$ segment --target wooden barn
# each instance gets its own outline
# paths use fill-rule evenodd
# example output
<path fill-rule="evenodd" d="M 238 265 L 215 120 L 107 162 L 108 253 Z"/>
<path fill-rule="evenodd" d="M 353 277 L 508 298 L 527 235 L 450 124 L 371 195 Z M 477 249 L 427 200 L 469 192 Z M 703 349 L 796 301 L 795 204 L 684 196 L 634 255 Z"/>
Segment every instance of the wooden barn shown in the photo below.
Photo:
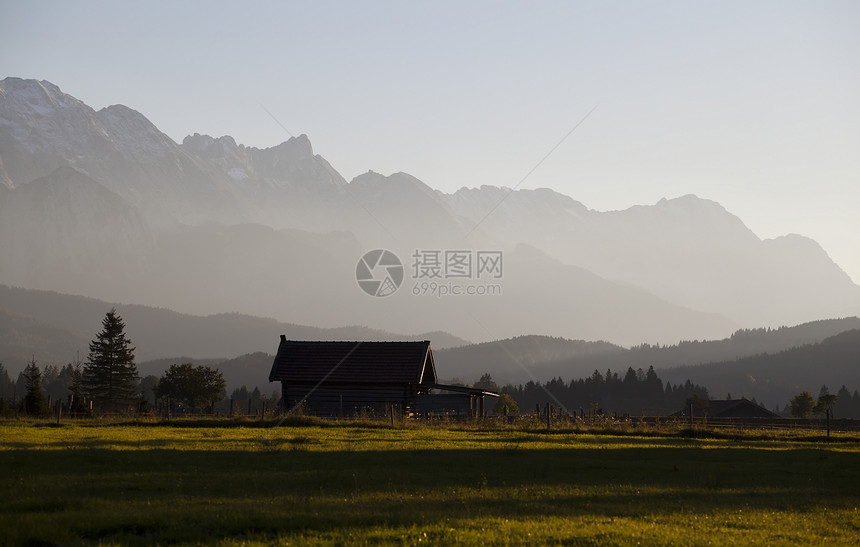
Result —
<path fill-rule="evenodd" d="M 438 415 L 485 416 L 484 399 L 498 394 L 468 387 L 439 384 L 429 341 L 387 342 L 307 341 L 288 340 L 283 334 L 269 377 L 269 382 L 280 381 L 282 385 L 282 409 L 289 411 L 300 406 L 308 414 L 320 416 L 346 416 L 364 413 L 383 415 L 393 408 L 403 415 Z"/>

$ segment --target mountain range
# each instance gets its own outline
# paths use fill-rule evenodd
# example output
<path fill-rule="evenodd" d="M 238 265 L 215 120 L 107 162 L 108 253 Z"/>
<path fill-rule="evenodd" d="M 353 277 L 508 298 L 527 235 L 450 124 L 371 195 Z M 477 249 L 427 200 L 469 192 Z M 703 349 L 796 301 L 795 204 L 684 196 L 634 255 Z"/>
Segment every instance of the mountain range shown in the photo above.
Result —
<path fill-rule="evenodd" d="M 834 391 L 844 384 L 855 390 L 860 386 L 860 368 L 856 367 L 860 341 L 860 317 L 818 321 L 775 329 L 743 329 L 722 340 L 687 341 L 667 346 L 644 344 L 628 348 L 609 343 L 530 335 L 473 344 L 444 332 L 404 335 L 362 327 L 320 328 L 281 323 L 275 320 L 238 314 L 196 316 L 148 306 L 113 304 L 96 299 L 0 285 L 0 362 L 14 379 L 32 357 L 41 365 L 63 365 L 77 358 L 86 359 L 89 341 L 94 338 L 105 312 L 114 305 L 126 324 L 126 332 L 135 347 L 140 376 L 161 376 L 170 365 L 188 362 L 220 368 L 231 391 L 243 385 L 269 393 L 274 388 L 266 381 L 280 334 L 299 339 L 336 340 L 431 340 L 437 372 L 443 381 L 472 383 L 488 372 L 499 386 L 561 379 L 566 382 L 611 370 L 623 376 L 628 367 L 645 370 L 654 365 L 661 379 L 677 384 L 690 380 L 708 388 L 714 398 L 730 393 L 782 407 L 791 396 L 805 389 L 815 393 L 823 383 Z"/>
<path fill-rule="evenodd" d="M 10 78 L 0 81 L 0 284 L 173 309 L 186 314 L 211 315 L 228 312 L 275 318 L 276 322 L 332 327 L 352 325 L 408 334 L 445 331 L 465 340 L 487 341 L 530 333 L 627 345 L 724 338 L 740 327 L 776 326 L 860 314 L 860 290 L 815 241 L 795 234 L 763 241 L 718 203 L 688 195 L 621 211 L 599 212 L 550 189 L 515 190 L 487 185 L 446 194 L 403 172 L 385 176 L 371 171 L 347 182 L 303 134 L 266 150 L 243 146 L 228 136 L 190 135 L 177 144 L 137 111 L 118 104 L 97 111 L 48 82 Z M 374 249 L 391 249 L 403 263 L 403 285 L 389 297 L 369 297 L 356 283 L 356 266 L 362 254 Z M 430 255 L 445 257 L 445 250 L 467 255 L 473 263 L 464 277 L 420 277 Z M 477 272 L 478 251 L 500 251 L 503 258 L 497 277 L 480 277 Z M 493 295 L 440 296 L 441 289 L 491 286 Z M 387 269 L 379 267 L 372 274 L 382 277 Z"/>
<path fill-rule="evenodd" d="M 444 332 L 434 332 L 405 335 L 358 326 L 331 328 L 322 328 L 283 323 L 276 320 L 233 313 L 201 317 L 148 306 L 115 304 L 92 298 L 62 294 L 51 291 L 27 290 L 0 285 L 0 362 L 15 375 L 32 358 L 43 364 L 65 365 L 77 356 L 86 359 L 89 343 L 100 329 L 105 313 L 114 306 L 126 325 L 126 332 L 136 349 L 135 354 L 138 362 L 169 358 L 175 360 L 186 355 L 188 360 L 213 359 L 220 362 L 244 354 L 275 351 L 281 334 L 297 339 L 326 340 L 434 340 L 434 347 L 442 348 L 463 345 L 469 343 Z"/>
<path fill-rule="evenodd" d="M 608 343 L 537 336 L 523 336 L 486 343 L 473 344 L 433 350 L 440 370 L 456 371 L 460 379 L 469 382 L 489 372 L 497 384 L 524 384 L 530 381 L 542 383 L 560 377 L 565 383 L 590 376 L 596 371 L 603 375 L 610 370 L 623 376 L 628 368 L 646 370 L 653 365 L 662 380 L 677 384 L 690 381 L 706 387 L 713 398 L 723 398 L 727 393 L 757 399 L 770 405 L 785 405 L 789 398 L 803 390 L 816 393 L 823 383 L 834 392 L 843 384 L 860 389 L 860 369 L 857 365 L 860 351 L 860 317 L 839 318 L 774 329 L 742 329 L 721 340 L 687 341 L 665 346 L 645 344 L 627 348 Z"/>

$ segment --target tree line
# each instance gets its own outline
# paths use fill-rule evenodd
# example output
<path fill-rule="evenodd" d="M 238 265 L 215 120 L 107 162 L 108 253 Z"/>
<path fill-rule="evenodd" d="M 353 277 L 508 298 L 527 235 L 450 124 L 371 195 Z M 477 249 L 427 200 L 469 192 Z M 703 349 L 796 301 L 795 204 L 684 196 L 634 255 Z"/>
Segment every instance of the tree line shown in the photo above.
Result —
<path fill-rule="evenodd" d="M 159 378 L 151 375 L 140 379 L 134 360 L 134 348 L 125 333 L 125 323 L 112 308 L 102 321 L 102 329 L 90 343 L 87 361 L 77 358 L 63 367 L 48 365 L 41 369 L 33 358 L 14 382 L 0 363 L 0 415 L 22 412 L 34 416 L 43 416 L 55 410 L 58 404 L 74 415 L 155 411 L 170 413 L 261 414 L 278 409 L 279 395 L 277 389 L 268 397 L 257 388 L 249 392 L 246 386 L 235 389 L 227 398 L 226 383 L 220 370 L 186 363 L 173 365 Z M 651 365 L 648 370 L 628 368 L 623 377 L 610 369 L 603 374 L 596 370 L 588 377 L 566 382 L 558 377 L 543 383 L 532 381 L 515 386 L 510 384 L 500 388 L 487 372 L 473 387 L 502 393 L 497 413 L 525 412 L 548 403 L 581 413 L 613 413 L 617 415 L 668 415 L 687 407 L 691 400 L 708 400 L 708 389 L 688 381 L 682 384 L 663 383 Z M 791 399 L 781 414 L 807 418 L 822 413 L 834 418 L 860 418 L 860 393 L 856 390 L 852 393 L 844 386 L 834 395 L 823 385 L 817 400 L 807 391 Z"/>
<path fill-rule="evenodd" d="M 608 369 L 605 374 L 596 370 L 588 377 L 565 382 L 560 376 L 543 383 L 532 381 L 516 386 L 509 384 L 499 388 L 487 373 L 473 387 L 494 391 L 510 396 L 524 413 L 548 403 L 566 408 L 570 412 L 627 415 L 667 415 L 683 409 L 691 397 L 708 399 L 707 388 L 692 383 L 688 380 L 683 384 L 672 385 L 668 381 L 664 386 L 651 365 L 647 370 L 628 368 L 623 377 Z"/>
<path fill-rule="evenodd" d="M 125 324 L 115 309 L 110 309 L 102 323 L 102 329 L 90 343 L 86 362 L 79 357 L 62 367 L 51 365 L 40 368 L 33 357 L 14 383 L 5 368 L 0 363 L 0 415 L 23 413 L 32 416 L 43 416 L 56 411 L 58 406 L 74 416 L 113 413 L 135 413 L 155 411 L 167 413 L 198 413 L 251 414 L 276 409 L 279 401 L 277 390 L 269 398 L 261 394 L 258 388 L 249 393 L 245 386 L 234 390 L 228 402 L 225 382 L 221 371 L 207 366 L 195 366 L 190 363 L 174 364 L 159 378 L 153 376 L 139 377 L 134 359 L 135 348 L 125 333 Z"/>
<path fill-rule="evenodd" d="M 856 389 L 852 394 L 844 384 L 836 394 L 831 394 L 825 384 L 819 391 L 817 399 L 809 391 L 804 391 L 792 398 L 782 414 L 798 418 L 809 418 L 823 413 L 829 418 L 841 418 L 860 419 L 860 393 Z"/>

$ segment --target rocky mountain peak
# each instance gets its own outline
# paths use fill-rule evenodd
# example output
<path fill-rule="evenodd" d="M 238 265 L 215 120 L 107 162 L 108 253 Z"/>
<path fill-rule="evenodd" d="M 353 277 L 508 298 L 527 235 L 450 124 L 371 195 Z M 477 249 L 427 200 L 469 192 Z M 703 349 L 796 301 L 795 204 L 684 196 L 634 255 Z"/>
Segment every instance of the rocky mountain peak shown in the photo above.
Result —
<path fill-rule="evenodd" d="M 551 189 L 522 190 L 485 186 L 445 194 L 434 190 L 414 176 L 400 172 L 385 176 L 370 170 L 349 183 L 315 151 L 304 133 L 267 149 L 241 146 L 230 136 L 189 135 L 179 146 L 139 112 L 119 104 L 96 111 L 47 82 L 8 78 L 0 82 L 0 176 L 1 206 L 0 264 L 10 267 L 3 279 L 25 284 L 34 278 L 32 272 L 55 272 L 69 290 L 103 286 L 105 275 L 78 257 L 109 262 L 108 245 L 149 248 L 141 264 L 161 264 L 160 271 L 197 271 L 182 289 L 158 286 L 181 300 L 189 289 L 200 294 L 186 301 L 272 314 L 287 308 L 305 311 L 315 307 L 318 295 L 337 286 L 344 301 L 354 296 L 351 285 L 332 280 L 321 290 L 319 270 L 304 270 L 306 285 L 284 282 L 297 276 L 294 263 L 314 265 L 342 259 L 348 262 L 324 271 L 352 274 L 358 249 L 340 247 L 319 236 L 335 230 L 351 231 L 363 245 L 401 244 L 397 250 L 478 248 L 511 250 L 520 242 L 558 262 L 549 280 L 546 271 L 523 269 L 515 287 L 502 298 L 482 299 L 501 331 L 512 327 L 518 317 L 546 317 L 545 332 L 569 332 L 568 314 L 580 313 L 581 328 L 591 328 L 603 316 L 608 334 L 623 317 L 632 332 L 644 332 L 654 321 L 639 321 L 659 308 L 685 329 L 690 317 L 687 311 L 668 307 L 599 279 L 614 280 L 684 308 L 720 312 L 744 325 L 797 322 L 859 305 L 860 291 L 817 245 L 794 236 L 763 242 L 721 204 L 691 194 L 621 211 L 599 212 Z M 113 271 L 119 295 L 143 286 L 139 267 Z M 245 297 L 211 303 L 214 295 L 240 294 L 243 282 L 252 289 Z M 41 231 L 50 235 L 32 245 L 18 233 Z M 616 304 L 628 297 L 650 302 L 637 310 Z M 579 304 L 591 290 L 603 295 L 588 309 Z M 288 241 L 306 260 L 278 251 Z M 403 318 L 425 317 L 411 302 Z M 159 243 L 147 246 L 146 223 Z M 125 222 L 128 211 L 137 211 L 141 222 Z M 557 307 L 557 317 L 543 314 L 541 306 Z M 227 264 L 237 266 L 235 273 L 220 275 Z M 699 326 L 716 325 L 708 318 L 698 317 Z M 608 315 L 607 309 L 628 309 L 629 313 Z M 295 293 L 283 292 L 284 285 L 302 287 Z M 438 308 L 445 321 L 457 314 Z M 273 309 L 272 294 L 285 295 Z M 77 270 L 77 281 L 63 273 Z M 527 255 L 517 250 L 511 259 Z"/>
<path fill-rule="evenodd" d="M 7 107 L 0 111 L 7 112 L 14 111 L 19 117 L 48 115 L 54 110 L 60 108 L 88 108 L 85 104 L 71 96 L 64 93 L 55 85 L 50 82 L 31 79 L 24 79 L 12 77 L 8 77 L 0 81 L 0 96 Z"/>
<path fill-rule="evenodd" d="M 207 135 L 195 134 L 184 137 L 182 144 L 183 148 L 201 157 L 216 159 L 223 158 L 235 154 L 240 150 L 246 147 L 237 144 L 232 136 L 224 136 L 217 138 Z"/>
<path fill-rule="evenodd" d="M 302 134 L 297 137 L 292 137 L 278 145 L 269 149 L 273 154 L 281 160 L 293 161 L 310 159 L 314 157 L 313 149 L 310 140 L 306 134 Z"/>

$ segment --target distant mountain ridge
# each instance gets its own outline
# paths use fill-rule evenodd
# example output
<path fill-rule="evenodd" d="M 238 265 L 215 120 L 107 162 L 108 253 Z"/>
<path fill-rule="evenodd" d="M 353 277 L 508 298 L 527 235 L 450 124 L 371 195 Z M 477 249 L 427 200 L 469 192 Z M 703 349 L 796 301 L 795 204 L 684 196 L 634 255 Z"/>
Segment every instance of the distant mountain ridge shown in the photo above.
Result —
<path fill-rule="evenodd" d="M 608 279 L 618 280 L 649 289 L 658 297 L 696 309 L 714 311 L 748 325 L 796 323 L 824 317 L 858 314 L 858 288 L 814 240 L 794 234 L 762 241 L 737 218 L 715 202 L 691 195 L 662 200 L 653 206 L 635 206 L 623 211 L 596 212 L 568 197 L 546 189 L 512 191 L 491 187 L 463 189 L 445 198 L 455 212 L 477 222 L 483 219 L 482 228 L 503 240 L 532 243 L 560 261 L 580 266 Z"/>
<path fill-rule="evenodd" d="M 529 382 L 545 383 L 558 377 L 565 383 L 591 376 L 594 371 L 604 374 L 609 370 L 623 376 L 628 368 L 645 370 L 654 365 L 663 381 L 679 384 L 688 380 L 706 387 L 714 399 L 729 395 L 756 399 L 772 408 L 776 405 L 784 406 L 789 398 L 804 390 L 815 392 L 825 383 L 834 394 L 843 384 L 858 390 L 860 374 L 852 359 L 860 350 L 860 317 L 815 322 L 776 329 L 749 329 L 738 331 L 728 339 L 685 343 L 663 347 L 645 345 L 627 349 L 607 343 L 538 336 L 520 336 L 505 340 L 435 349 L 434 354 L 437 371 L 444 382 L 458 381 L 471 384 L 488 372 L 500 387 L 508 384 L 523 385 Z M 141 374 L 161 375 L 171 364 L 183 362 L 216 366 L 222 370 L 231 389 L 242 385 L 268 392 L 270 387 L 265 381 L 274 356 L 270 352 L 257 352 L 226 360 L 206 360 L 180 357 L 146 362 L 141 365 Z"/>
<path fill-rule="evenodd" d="M 813 240 L 794 235 L 763 242 L 717 203 L 688 196 L 614 212 L 598 212 L 552 190 L 510 190 L 489 186 L 444 195 L 404 172 L 385 176 L 370 171 L 348 182 L 300 135 L 267 150 L 241 146 L 228 136 L 191 135 L 178 145 L 135 110 L 118 104 L 96 111 L 49 82 L 6 78 L 0 84 L 0 283 L 86 295 L 113 301 L 146 302 L 204 316 L 230 310 L 302 324 L 365 324 L 377 329 L 416 332 L 444 330 L 472 340 L 491 340 L 533 331 L 566 338 L 601 339 L 624 345 L 722 337 L 742 326 L 779 325 L 860 313 L 860 290 Z M 368 298 L 354 283 L 355 266 L 361 254 L 377 247 L 395 251 L 409 272 L 415 250 L 498 249 L 506 254 L 502 294 L 491 298 L 434 299 L 415 296 L 421 279 L 408 277 L 398 293 L 384 300 Z M 60 188 L 70 193 L 59 199 Z"/>
<path fill-rule="evenodd" d="M 645 344 L 627 348 L 604 342 L 591 342 L 541 336 L 524 336 L 484 343 L 467 345 L 434 351 L 437 361 L 465 380 L 476 379 L 484 373 L 490 373 L 499 385 L 508 383 L 519 384 L 531 381 L 546 381 L 559 377 L 568 382 L 573 379 L 588 377 L 597 369 L 602 375 L 608 369 L 622 373 L 629 367 L 647 369 L 653 365 L 660 373 L 660 378 L 674 382 L 682 382 L 688 379 L 710 388 L 708 377 L 698 378 L 694 372 L 701 367 L 719 367 L 709 363 L 725 363 L 758 355 L 773 354 L 818 343 L 847 331 L 860 329 L 860 317 L 849 318 L 822 320 L 789 327 L 749 329 L 738 330 L 728 338 L 715 340 L 685 341 L 665 346 Z M 815 375 L 816 367 L 810 365 L 808 375 Z M 733 392 L 743 393 L 738 385 Z M 759 396 L 753 391 L 750 397 Z"/>
<path fill-rule="evenodd" d="M 260 351 L 275 352 L 281 333 L 296 339 L 323 340 L 433 340 L 435 346 L 442 347 L 461 345 L 469 343 L 445 332 L 433 332 L 414 335 L 402 335 L 359 326 L 351 327 L 324 328 L 282 323 L 272 319 L 236 314 L 221 314 L 202 317 L 178 313 L 170 310 L 137 305 L 115 304 L 87 297 L 67 295 L 48 291 L 27 290 L 0 285 L 0 360 L 8 370 L 17 374 L 33 356 L 42 364 L 65 365 L 78 354 L 86 359 L 89 343 L 100 329 L 105 313 L 114 306 L 127 325 L 126 333 L 136 347 L 137 362 L 182 356 L 198 359 L 214 358 L 224 360 Z"/>
<path fill-rule="evenodd" d="M 123 105 L 115 105 L 96 111 L 77 99 L 66 94 L 50 82 L 7 78 L 0 83 L 0 179 L 13 188 L 48 175 L 67 165 L 97 181 L 120 196 L 151 220 L 161 223 L 174 219 L 197 222 L 206 219 L 199 214 L 204 208 L 236 221 L 236 195 L 224 175 L 201 160 L 187 153 L 140 113 Z"/>
<path fill-rule="evenodd" d="M 749 329 L 738 331 L 728 339 L 685 343 L 663 347 L 645 345 L 627 349 L 607 343 L 538 336 L 519 336 L 512 339 L 435 349 L 434 354 L 437 371 L 445 382 L 458 381 L 471 384 L 488 372 L 500 387 L 506 384 L 523 385 L 530 381 L 545 383 L 559 377 L 566 384 L 574 380 L 590 377 L 595 370 L 604 375 L 609 369 L 623 377 L 628 367 L 645 371 L 654 365 L 663 381 L 679 384 L 689 381 L 706 387 L 714 399 L 727 396 L 753 398 L 771 407 L 785 405 L 789 398 L 804 390 L 815 393 L 822 384 L 828 385 L 834 394 L 844 383 L 856 390 L 860 384 L 860 370 L 853 366 L 852 357 L 860 353 L 859 317 L 814 322 L 776 329 Z M 265 381 L 273 359 L 272 353 L 258 352 L 211 364 L 222 370 L 231 388 L 242 385 L 268 392 L 270 387 Z M 141 373 L 160 375 L 170 364 L 189 361 L 199 364 L 210 364 L 204 360 L 175 358 L 143 363 Z"/>
<path fill-rule="evenodd" d="M 689 378 L 694 382 L 706 385 L 715 398 L 722 397 L 728 393 L 737 396 L 755 397 L 759 401 L 771 407 L 775 405 L 784 406 L 789 399 L 802 391 L 808 391 L 817 397 L 821 387 L 826 386 L 831 394 L 836 394 L 843 385 L 852 390 L 860 389 L 860 368 L 857 363 L 860 352 L 860 329 L 852 329 L 819 341 L 777 352 L 764 353 L 721 362 L 714 362 L 659 371 L 660 377 L 675 383 L 681 378 Z"/>
<path fill-rule="evenodd" d="M 628 367 L 645 369 L 654 365 L 663 381 L 681 382 L 689 380 L 707 387 L 717 397 L 725 391 L 774 404 L 784 404 L 785 394 L 794 388 L 817 389 L 817 382 L 826 383 L 834 392 L 844 383 L 860 382 L 860 370 L 855 365 L 860 346 L 844 345 L 834 362 L 830 353 L 819 355 L 808 348 L 843 334 L 860 331 L 860 317 L 819 321 L 780 329 L 744 329 L 723 340 L 690 341 L 670 346 L 641 345 L 627 349 L 607 342 L 576 340 L 544 336 L 520 336 L 476 345 L 440 331 L 407 336 L 361 327 L 320 328 L 280 323 L 271 319 L 232 314 L 199 317 L 145 306 L 114 304 L 86 297 L 0 286 L 0 362 L 14 377 L 33 356 L 40 365 L 64 365 L 78 356 L 86 358 L 89 342 L 99 329 L 104 313 L 114 305 L 127 324 L 127 333 L 135 346 L 141 375 L 159 375 L 172 364 L 187 362 L 221 367 L 231 389 L 244 384 L 268 392 L 267 373 L 280 333 L 298 339 L 339 340 L 431 340 L 439 377 L 471 383 L 488 372 L 499 385 L 544 382 L 560 376 L 565 382 L 609 369 L 622 374 Z M 786 368 L 780 368 L 781 359 L 788 359 Z"/>

